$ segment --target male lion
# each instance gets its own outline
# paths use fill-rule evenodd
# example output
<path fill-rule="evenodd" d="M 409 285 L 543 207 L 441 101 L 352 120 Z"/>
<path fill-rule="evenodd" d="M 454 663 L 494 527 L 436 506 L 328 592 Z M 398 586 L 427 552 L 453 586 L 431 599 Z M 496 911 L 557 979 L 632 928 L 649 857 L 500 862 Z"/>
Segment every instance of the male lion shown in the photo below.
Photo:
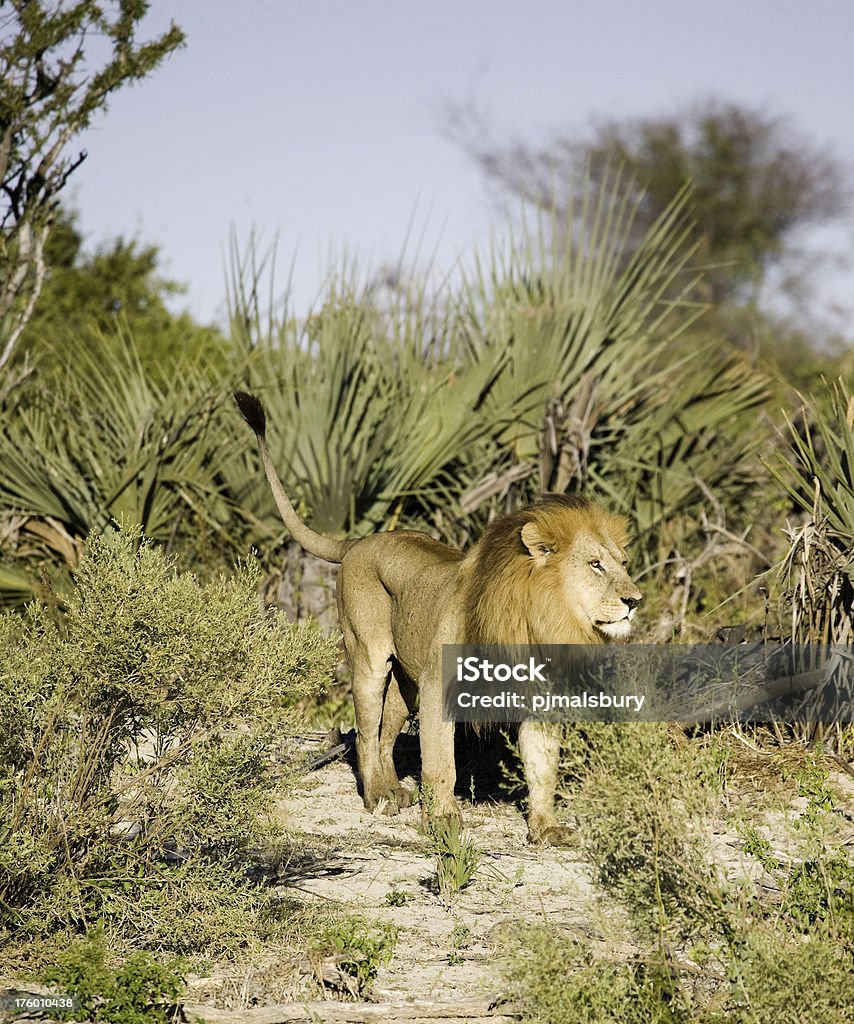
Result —
<path fill-rule="evenodd" d="M 437 815 L 460 816 L 455 799 L 454 723 L 442 720 L 442 644 L 594 644 L 628 635 L 641 594 L 625 571 L 628 522 L 582 497 L 547 494 L 536 504 L 489 523 L 480 541 L 466 555 L 416 531 L 383 532 L 360 539 L 339 540 L 316 533 L 299 518 L 285 493 L 265 442 L 265 412 L 256 397 L 240 392 L 234 398 L 257 438 L 264 469 L 284 524 L 301 547 L 324 560 L 341 564 L 336 594 L 345 649 L 352 670 L 356 725 L 356 749 L 365 806 L 372 810 L 382 803 L 390 814 L 411 803 L 411 793 L 400 784 L 392 758 L 393 745 L 414 706 L 417 687 L 420 691 L 420 741 L 423 785 L 430 787 Z M 546 843 L 560 836 L 554 810 L 559 740 L 554 728 L 523 722 L 519 734 L 520 750 L 529 791 L 529 840 Z"/>

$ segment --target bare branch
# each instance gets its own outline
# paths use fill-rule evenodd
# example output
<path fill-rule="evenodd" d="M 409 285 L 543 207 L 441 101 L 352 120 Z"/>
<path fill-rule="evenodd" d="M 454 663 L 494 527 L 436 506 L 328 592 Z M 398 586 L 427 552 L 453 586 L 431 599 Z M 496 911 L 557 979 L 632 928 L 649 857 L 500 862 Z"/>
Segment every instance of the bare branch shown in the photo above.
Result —
<path fill-rule="evenodd" d="M 34 281 L 24 309 L 11 330 L 0 359 L 0 373 L 4 370 L 11 359 L 20 338 L 31 317 L 44 283 L 46 268 L 44 257 L 44 248 L 53 218 L 44 221 L 37 232 L 28 263 L 34 267 Z M 25 266 L 25 272 L 30 268 Z"/>
<path fill-rule="evenodd" d="M 2 407 L 11 393 L 20 386 L 34 373 L 34 367 L 30 365 L 26 355 L 21 365 L 15 367 L 14 372 L 5 374 L 5 379 L 0 387 L 0 407 Z"/>
<path fill-rule="evenodd" d="M 0 213 L 0 316 L 7 331 L 0 361 L 0 371 L 8 371 L 45 281 L 45 244 L 57 211 L 59 194 L 86 156 L 85 150 L 71 158 L 63 155 L 74 136 L 87 127 L 94 115 L 105 108 L 109 96 L 127 83 L 143 79 L 184 42 L 184 35 L 174 24 L 159 39 L 138 43 L 135 32 L 149 5 L 111 1 L 101 4 L 82 2 L 69 4 L 61 0 L 31 6 L 29 0 L 12 0 L 13 13 L 4 20 L 0 58 L 0 196 L 4 201 Z M 113 52 L 101 69 L 86 68 L 87 45 L 95 35 L 109 40 Z"/>

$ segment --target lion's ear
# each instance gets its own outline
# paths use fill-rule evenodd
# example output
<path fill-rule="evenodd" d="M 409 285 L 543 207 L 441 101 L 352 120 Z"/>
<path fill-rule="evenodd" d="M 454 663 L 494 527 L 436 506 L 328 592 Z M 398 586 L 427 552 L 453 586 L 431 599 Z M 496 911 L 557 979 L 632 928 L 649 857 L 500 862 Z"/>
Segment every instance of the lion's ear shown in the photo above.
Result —
<path fill-rule="evenodd" d="M 552 539 L 546 536 L 535 522 L 528 522 L 522 527 L 521 536 L 522 541 L 532 558 L 539 564 L 543 564 L 554 552 L 555 548 Z"/>

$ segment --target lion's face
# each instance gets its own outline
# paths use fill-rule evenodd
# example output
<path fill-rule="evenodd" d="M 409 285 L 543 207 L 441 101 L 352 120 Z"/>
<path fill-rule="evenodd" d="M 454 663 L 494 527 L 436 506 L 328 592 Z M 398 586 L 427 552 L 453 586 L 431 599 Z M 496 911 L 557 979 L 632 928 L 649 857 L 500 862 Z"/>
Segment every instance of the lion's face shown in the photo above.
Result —
<path fill-rule="evenodd" d="M 520 536 L 534 564 L 531 581 L 540 578 L 549 591 L 551 642 L 566 642 L 567 634 L 555 626 L 553 616 L 558 609 L 574 624 L 576 638 L 571 642 L 598 642 L 604 639 L 622 639 L 630 634 L 635 611 L 642 596 L 626 571 L 626 522 L 620 517 L 612 516 L 597 507 L 580 513 L 558 507 L 557 514 L 541 515 L 538 520 L 524 524 Z"/>
<path fill-rule="evenodd" d="M 613 539 L 582 530 L 576 537 L 562 560 L 561 571 L 567 594 L 574 598 L 576 612 L 591 629 L 610 639 L 626 638 L 630 633 L 636 609 L 642 595 L 627 573 L 625 553 Z"/>

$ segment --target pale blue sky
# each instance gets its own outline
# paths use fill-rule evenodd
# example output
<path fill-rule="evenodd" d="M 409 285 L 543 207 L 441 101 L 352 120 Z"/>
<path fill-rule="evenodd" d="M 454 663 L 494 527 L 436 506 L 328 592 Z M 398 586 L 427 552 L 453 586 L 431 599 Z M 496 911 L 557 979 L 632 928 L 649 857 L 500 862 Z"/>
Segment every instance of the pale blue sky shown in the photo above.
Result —
<path fill-rule="evenodd" d="M 790 116 L 798 129 L 818 144 L 828 144 L 854 168 L 854 61 L 854 4 L 847 0 L 470 0 L 154 0 L 148 21 L 152 34 L 174 18 L 188 34 L 188 44 L 146 83 L 122 92 L 82 142 L 90 155 L 69 184 L 89 244 L 121 234 L 160 244 L 166 273 L 189 286 L 184 304 L 206 321 L 222 314 L 225 293 L 223 264 L 231 226 L 244 241 L 253 225 L 271 242 L 278 231 L 281 288 L 295 253 L 293 296 L 297 312 L 305 312 L 330 264 L 330 249 L 357 253 L 374 266 L 397 258 L 414 213 L 423 260 L 436 248 L 438 266 L 446 268 L 475 241 L 485 239 L 497 216 L 475 168 L 441 133 L 443 104 L 472 101 L 506 135 L 542 140 L 552 131 L 588 128 L 593 119 L 673 112 L 707 95 L 759 106 Z M 834 277 L 832 297 L 853 307 L 851 265 Z M 849 225 L 833 234 L 836 246 L 850 249 L 854 235 Z"/>

